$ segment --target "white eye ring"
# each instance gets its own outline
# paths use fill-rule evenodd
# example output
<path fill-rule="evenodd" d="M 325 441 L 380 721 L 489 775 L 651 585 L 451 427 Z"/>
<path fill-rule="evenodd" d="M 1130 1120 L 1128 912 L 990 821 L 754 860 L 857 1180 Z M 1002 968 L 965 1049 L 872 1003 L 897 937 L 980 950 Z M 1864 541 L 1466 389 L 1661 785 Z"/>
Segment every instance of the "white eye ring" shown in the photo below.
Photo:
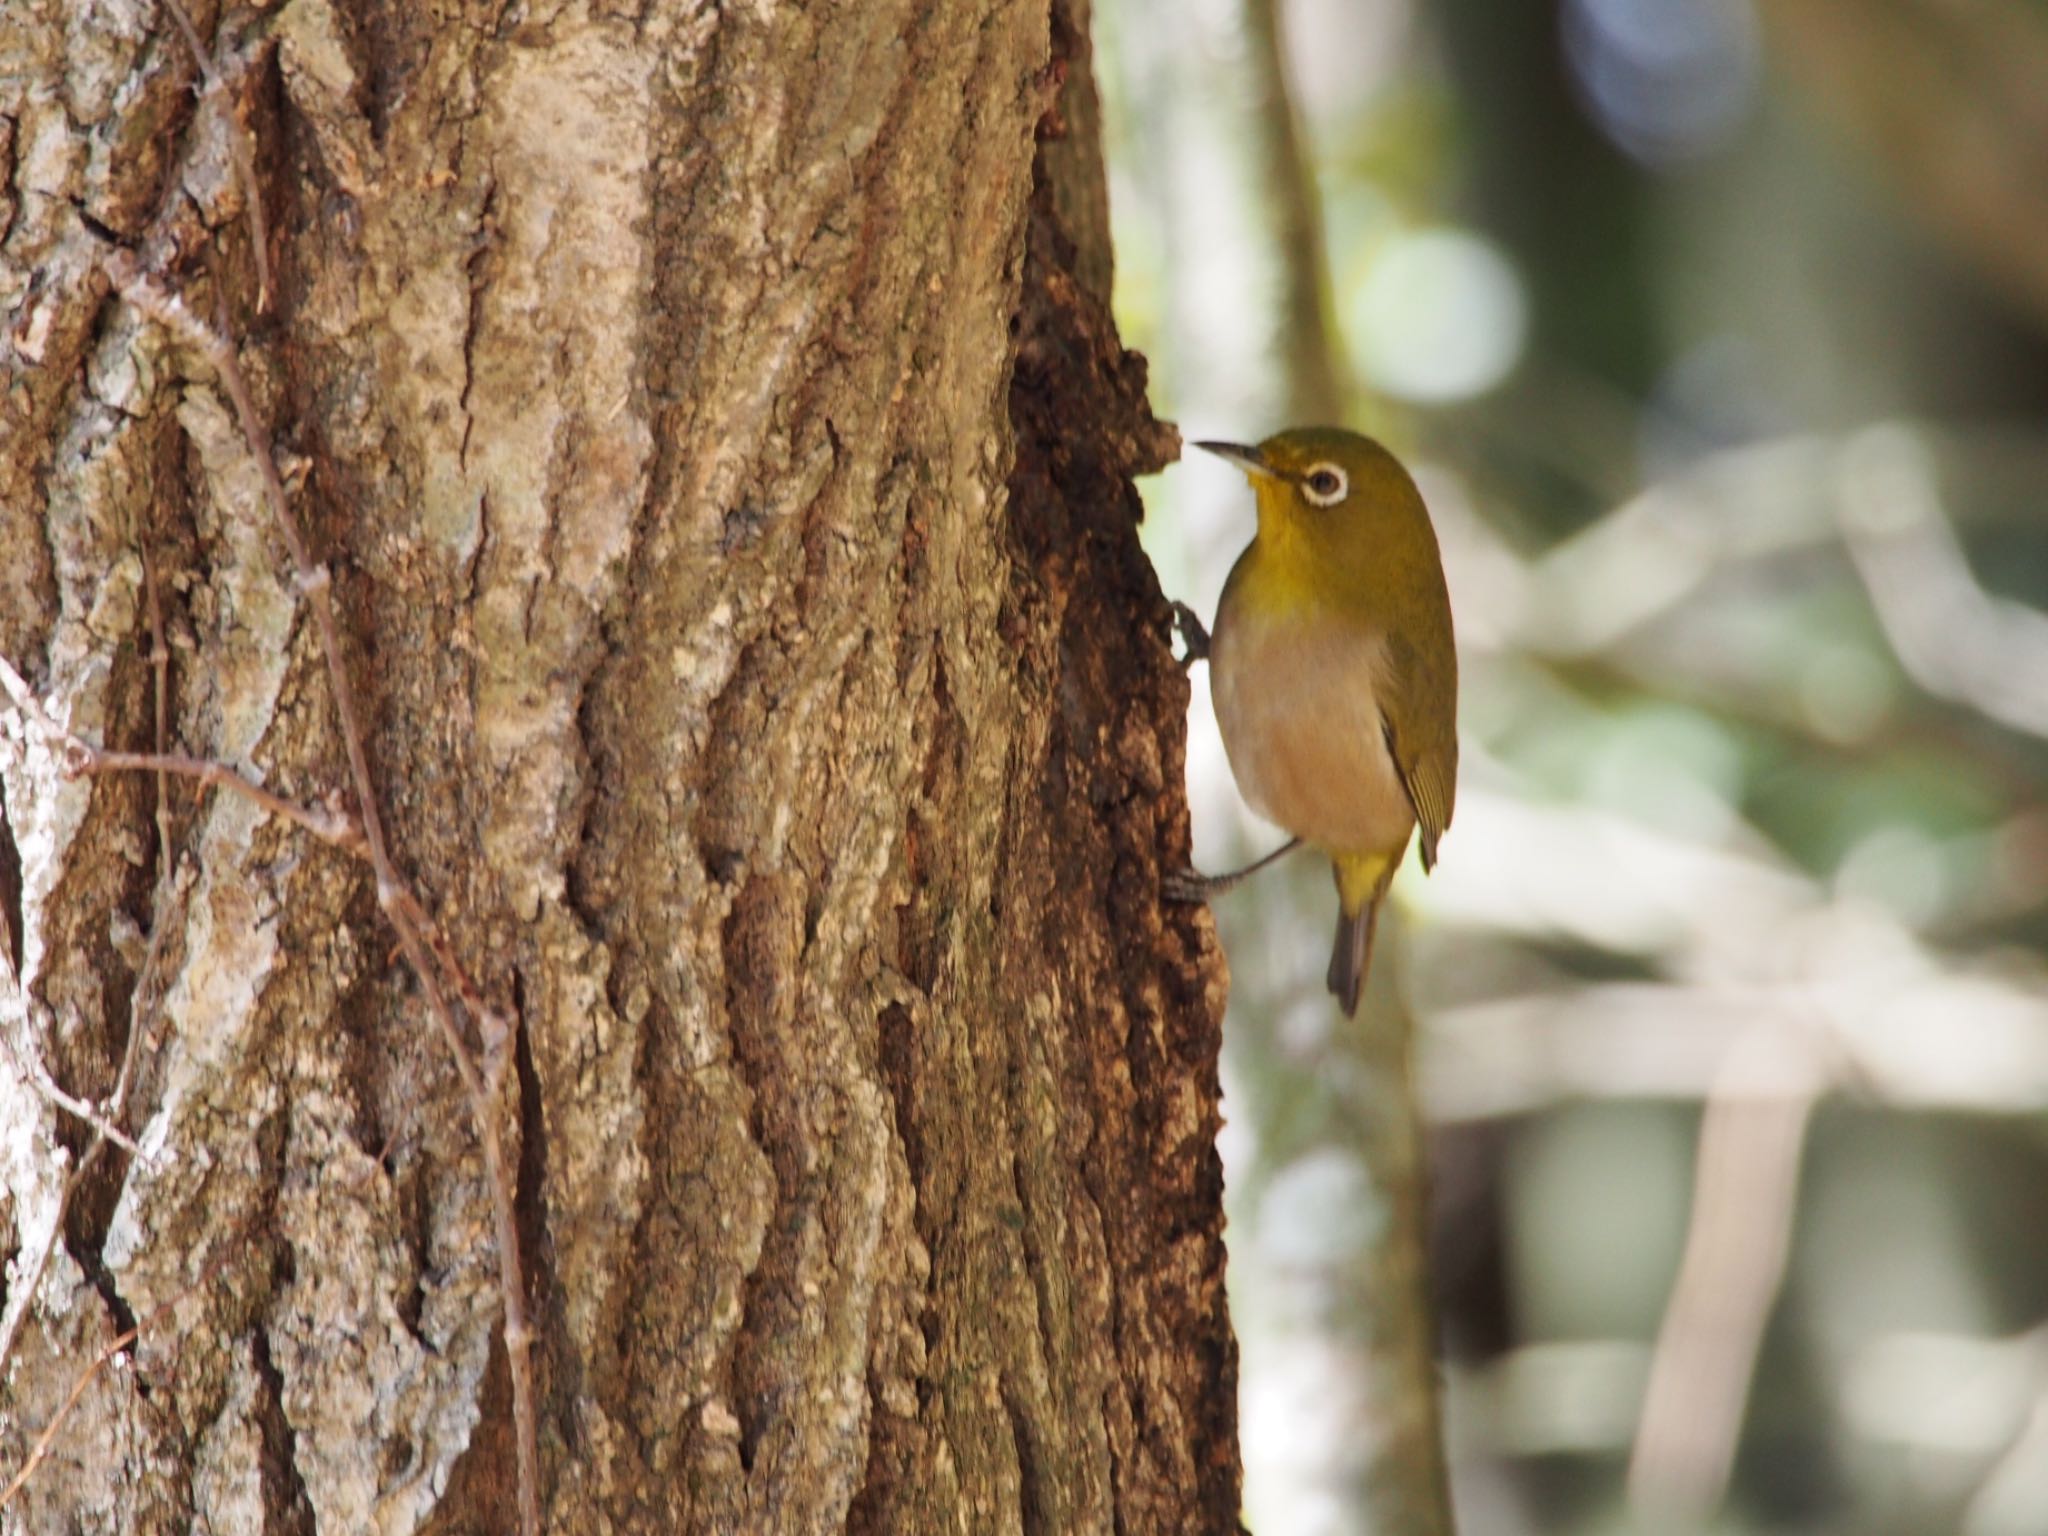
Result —
<path fill-rule="evenodd" d="M 1333 463 L 1323 462 L 1314 465 L 1302 476 L 1299 483 L 1303 496 L 1312 504 L 1319 507 L 1333 506 L 1347 498 L 1349 487 L 1348 477 L 1342 468 Z"/>

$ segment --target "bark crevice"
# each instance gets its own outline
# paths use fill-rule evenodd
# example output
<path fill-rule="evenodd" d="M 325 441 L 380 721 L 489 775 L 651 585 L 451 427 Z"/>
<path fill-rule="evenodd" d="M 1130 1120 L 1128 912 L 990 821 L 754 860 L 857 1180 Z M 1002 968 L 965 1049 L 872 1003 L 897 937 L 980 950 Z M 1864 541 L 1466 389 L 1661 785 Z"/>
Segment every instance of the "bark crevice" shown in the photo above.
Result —
<path fill-rule="evenodd" d="M 315 1525 L 308 1493 L 297 1463 L 297 1438 L 283 1405 L 283 1378 L 270 1352 L 267 1329 L 260 1325 L 252 1330 L 251 1350 L 259 1387 L 256 1411 L 263 1454 L 261 1464 L 267 1532 L 274 1527 L 283 1536 L 314 1536 Z M 290 1262 L 282 1249 L 278 1261 L 280 1265 Z M 274 1288 L 282 1291 L 285 1282 L 280 1278 Z"/>

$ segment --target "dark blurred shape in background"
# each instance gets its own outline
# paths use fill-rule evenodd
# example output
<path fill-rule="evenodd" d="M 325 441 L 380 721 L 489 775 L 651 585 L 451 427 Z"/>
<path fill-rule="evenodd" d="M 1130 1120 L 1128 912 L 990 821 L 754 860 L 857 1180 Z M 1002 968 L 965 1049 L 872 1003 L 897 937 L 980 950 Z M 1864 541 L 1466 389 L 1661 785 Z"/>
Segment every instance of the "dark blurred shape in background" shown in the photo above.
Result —
<path fill-rule="evenodd" d="M 1399 1020 L 1411 1018 L 1434 1185 L 1434 1288 L 1445 1337 L 1453 1488 L 1467 1536 L 1547 1532 L 2048 1533 L 2048 508 L 2048 7 L 1917 0 L 1433 0 L 1100 0 L 1123 326 L 1155 362 L 1155 405 L 1193 437 L 1258 438 L 1326 400 L 1415 463 L 1445 544 L 1464 667 L 1462 793 L 1436 876 L 1404 871 L 1389 957 L 1355 1033 L 1320 991 L 1330 892 L 1310 861 L 1218 902 L 1235 984 L 1227 1050 L 1234 1298 L 1244 1347 L 1247 1520 L 1260 1536 L 1400 1531 L 1383 1383 L 1390 1232 L 1399 1227 Z M 1148 538 L 1168 589 L 1206 613 L 1250 525 L 1248 495 L 1225 467 L 1185 464 L 1149 486 Z M 1237 805 L 1198 678 L 1190 764 L 1200 863 L 1219 868 L 1279 842 Z"/>

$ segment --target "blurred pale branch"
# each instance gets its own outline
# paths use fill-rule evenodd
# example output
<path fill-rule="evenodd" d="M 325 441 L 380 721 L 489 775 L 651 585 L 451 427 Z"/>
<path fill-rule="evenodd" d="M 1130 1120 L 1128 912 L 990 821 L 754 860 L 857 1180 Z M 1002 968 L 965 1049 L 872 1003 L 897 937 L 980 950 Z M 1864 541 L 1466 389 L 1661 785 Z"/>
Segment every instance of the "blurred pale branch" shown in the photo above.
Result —
<path fill-rule="evenodd" d="M 1919 1331 L 1879 1331 L 1861 1342 L 1847 1361 L 1838 1386 L 1838 1408 L 1859 1433 L 1888 1451 L 1988 1458 L 1992 1465 L 1956 1528 L 1964 1536 L 2037 1536 L 2048 1476 L 2048 1327 L 2034 1327 L 2014 1336 L 1999 1338 Z M 1651 1366 L 1649 1346 L 1631 1338 L 1589 1338 L 1523 1345 L 1482 1371 L 1461 1373 L 1467 1390 L 1482 1398 L 1494 1437 L 1517 1455 L 1627 1450 L 1636 1429 L 1636 1413 Z M 1668 1519 L 1647 1529 L 1664 1531 L 1676 1523 Z"/>
<path fill-rule="evenodd" d="M 1290 1063 L 1275 1041 L 1280 1025 L 1275 997 L 1239 987 L 1230 1010 L 1234 1052 L 1258 1080 L 1231 1084 L 1231 1101 L 1244 1107 L 1263 1163 L 1346 1171 L 1351 1238 L 1318 1254 L 1314 1268 L 1331 1304 L 1308 1325 L 1325 1348 L 1342 1351 L 1356 1366 L 1340 1402 L 1293 1405 L 1296 1418 L 1339 1419 L 1343 1427 L 1311 1462 L 1293 1462 L 1283 1521 L 1317 1500 L 1343 1512 L 1344 1527 L 1395 1536 L 1448 1536 L 1454 1526 L 1443 1446 L 1426 1237 L 1428 1204 L 1422 1121 L 1413 1081 L 1414 1018 L 1387 983 L 1388 965 L 1356 1024 L 1338 1020 L 1316 1061 Z M 1257 290 L 1210 294 L 1204 303 L 1169 302 L 1197 318 L 1197 338 L 1224 336 L 1251 321 L 1267 338 L 1277 388 L 1248 407 L 1254 416 L 1238 430 L 1255 435 L 1290 424 L 1345 421 L 1350 414 L 1334 326 L 1319 193 L 1284 63 L 1283 19 L 1276 0 L 1244 0 L 1230 7 L 1236 36 L 1220 41 L 1242 67 L 1230 73 L 1234 145 L 1247 159 L 1236 214 L 1265 236 Z M 1201 244 L 1200 219 L 1216 217 L 1215 207 L 1168 196 L 1169 244 Z M 1254 1173 L 1233 1165 L 1232 1178 L 1254 1216 L 1271 1191 Z M 1170 266 L 1167 283 L 1193 293 L 1201 287 L 1199 261 Z M 1248 1455 L 1248 1502 L 1257 1521 L 1259 1472 L 1278 1458 Z M 1242 1314 L 1250 1382 L 1257 1380 L 1255 1325 Z M 1317 928 L 1327 921 L 1327 884 L 1318 903 Z M 1331 1007 L 1318 993 L 1313 1003 L 1320 1017 Z M 1175 27 L 1197 24 L 1172 11 Z"/>
<path fill-rule="evenodd" d="M 1653 1528 L 1698 1524 L 1716 1511 L 1725 1497 L 1764 1328 L 1782 1282 L 1792 1231 L 1805 1131 L 1826 1073 L 1811 1042 L 1797 1030 L 1762 1023 L 1749 1028 L 1728 1048 L 1707 1101 L 1698 1142 L 1693 1206 L 1686 1245 L 1652 1361 L 1629 1473 L 1629 1502 Z"/>
<path fill-rule="evenodd" d="M 1644 697 L 1681 705 L 1777 738 L 1779 749 L 1833 773 L 1933 750 L 1983 776 L 2020 807 L 2036 802 L 2042 763 L 2026 737 L 2048 706 L 2038 678 L 2048 677 L 2048 620 L 2035 610 L 1985 592 L 1970 571 L 1954 529 L 2015 524 L 2034 508 L 2035 487 L 2048 480 L 2048 437 L 2015 428 L 1884 425 L 1845 435 L 1795 435 L 1708 454 L 1630 497 L 1586 529 L 1529 558 L 1468 503 L 1460 481 L 1431 479 L 1431 495 L 1459 592 L 1476 595 L 1462 607 L 1460 647 L 1494 667 L 1520 669 L 1516 689 L 1529 690 L 1539 669 L 1568 691 L 1594 699 Z M 1741 584 L 1774 581 L 1773 570 L 1798 568 L 1809 592 L 1836 558 L 1845 591 L 1861 586 L 1904 671 L 1946 707 L 1929 709 L 1888 700 L 1870 713 L 1844 712 L 1829 678 L 1841 655 L 1806 647 L 1748 653 L 1700 641 L 1696 621 Z M 1961 890 L 1949 925 L 1999 922 L 2048 898 L 2048 832 L 2023 815 L 2003 831 L 2005 879 Z M 1861 671 L 1882 680 L 1885 663 L 1858 637 Z M 1971 488 L 1951 509 L 1939 487 L 1953 483 Z M 2013 727 L 2020 735 L 1975 728 L 1976 715 Z M 1868 471 L 1881 461 L 1899 470 L 1877 485 Z"/>
<path fill-rule="evenodd" d="M 1269 200 L 1279 270 L 1278 343 L 1288 394 L 1282 413 L 1285 424 L 1343 423 L 1346 415 L 1338 348 L 1333 343 L 1334 327 L 1319 194 L 1305 145 L 1302 122 L 1285 74 L 1284 20 L 1280 0 L 1244 0 L 1246 62 L 1255 95 L 1248 120 L 1259 177 Z"/>
<path fill-rule="evenodd" d="M 1575 684 L 1629 685 L 1803 737 L 1829 750 L 1869 753 L 1884 745 L 1885 722 L 1874 718 L 1844 742 L 1813 717 L 1801 655 L 1753 663 L 1692 641 L 1681 626 L 1661 635 L 1659 627 L 1719 593 L 1729 576 L 1776 561 L 1839 550 L 1864 589 L 1903 670 L 1931 694 L 2027 736 L 2048 739 L 2048 614 L 1985 591 L 1970 570 L 1941 491 L 1941 459 L 1994 458 L 2007 477 L 2030 486 L 2048 474 L 2048 440 L 2005 433 L 1943 434 L 1891 423 L 1844 436 L 1802 435 L 1707 455 L 1680 474 L 1646 489 L 1591 526 L 1535 558 L 1525 558 L 1453 495 L 1438 515 L 1462 591 L 1479 593 L 1459 638 L 1467 652 L 1535 657 Z M 2024 795 L 2038 782 L 2038 766 L 1994 737 L 1962 735 L 1924 714 L 1909 726 L 1915 742 L 1938 741 Z"/>
<path fill-rule="evenodd" d="M 1925 430 L 1895 423 L 1841 436 L 1803 433 L 1708 454 L 1625 501 L 1597 522 L 1534 559 L 1487 550 L 1489 578 L 1511 580 L 1505 613 L 1489 605 L 1484 626 L 1474 631 L 1492 646 L 1526 648 L 1552 657 L 1593 654 L 1621 645 L 1645 626 L 1702 594 L 1716 575 L 1738 565 L 1846 545 L 1846 532 L 1925 527 L 1951 521 L 1939 498 L 1932 446 Z M 2048 476 L 2048 437 L 1945 433 L 1940 438 L 1955 455 L 2002 453 L 2015 459 L 2015 478 Z M 1961 602 L 1983 606 L 1983 594 L 1972 580 L 1964 589 L 1942 576 Z M 1937 552 L 1948 566 L 1967 572 L 1951 534 Z M 1894 472 L 1880 483 L 1870 479 L 1874 467 Z M 1901 494 L 1911 503 L 1879 508 Z"/>
<path fill-rule="evenodd" d="M 1582 1098 L 1703 1100 L 1691 1227 L 1645 1381 L 1629 1476 L 1630 1505 L 1651 1529 L 1707 1520 L 1725 1499 L 1761 1339 L 1785 1273 L 1807 1123 L 1819 1097 L 1841 1089 L 1883 1103 L 2035 1115 L 2048 1108 L 2048 977 L 2017 977 L 1947 956 L 1891 915 L 1814 882 L 1735 817 L 1715 836 L 1689 836 L 1586 805 L 1546 806 L 1529 793 L 1465 795 L 1464 829 L 1517 852 L 1479 890 L 1459 884 L 1454 866 L 1432 905 L 1468 926 L 1439 939 L 1469 966 L 1487 939 L 1573 940 L 1598 953 L 1641 952 L 1672 979 L 1532 991 L 1431 1013 L 1423 1047 L 1423 1091 L 1435 1120 L 1523 1114 Z M 1521 559 L 1478 518 L 1453 519 L 1463 590 L 1486 592 L 1473 644 L 1496 667 L 1523 656 L 1581 669 L 1595 657 L 1658 697 L 1700 664 L 1696 651 L 1642 643 L 1741 572 L 1839 547 L 1844 567 L 1834 581 L 1859 580 L 1902 668 L 1931 695 L 2031 737 L 2048 736 L 2048 618 L 1977 583 L 1951 523 L 1928 446 L 1907 428 L 1887 425 L 1839 439 L 1797 439 L 1710 457 L 1680 480 L 1656 486 L 1541 558 Z M 2005 1509 L 2033 1485 L 2010 1456 L 1979 1502 Z M 1512 777 L 1479 756 L 1482 777 Z"/>
<path fill-rule="evenodd" d="M 1900 428 L 1872 428 L 1845 448 L 1838 505 L 1842 535 L 1895 651 L 1907 671 L 1929 692 L 1972 708 L 2009 729 L 2048 739 L 2048 615 L 2016 602 L 1989 596 L 1974 579 L 1944 507 L 1925 445 Z"/>
<path fill-rule="evenodd" d="M 1523 1116 L 1576 1102 L 1616 1100 L 1699 1102 L 1710 1096 L 1734 1042 L 1759 1024 L 1781 1031 L 1808 1031 L 1813 1024 L 1798 988 L 1774 991 L 1618 981 L 1442 1010 L 1432 1015 L 1419 1066 L 1424 1097 L 1434 1124 Z M 1924 978 L 1897 1001 L 1877 1025 L 1837 1039 L 1829 1086 L 1865 1100 L 1905 1109 L 2030 1117 L 2048 1111 L 2048 992 L 1968 973 Z"/>
<path fill-rule="evenodd" d="M 1641 955 L 1669 979 L 1531 993 L 1431 1013 L 1422 1073 L 1434 1116 L 1508 1115 L 1574 1095 L 1702 1098 L 1731 1046 L 1759 1017 L 1829 1031 L 1854 1085 L 1887 1101 L 2008 1113 L 2048 1107 L 2048 977 L 2021 978 L 1950 958 L 1892 915 L 1841 895 L 1800 870 L 1737 817 L 1712 837 L 1654 825 L 1583 802 L 1546 806 L 1477 747 L 1460 830 L 1512 854 L 1478 881 L 1451 860 L 1418 899 L 1467 931 L 1457 942 L 1565 940 L 1600 952 Z M 1523 559 L 1474 516 L 1448 518 L 1454 581 L 1480 597 L 1466 638 L 1489 667 L 1522 654 L 1580 667 L 1589 656 L 1615 659 L 1639 685 L 1668 697 L 1672 673 L 1706 663 L 1680 649 L 1641 654 L 1644 633 L 1705 596 L 1733 571 L 1832 546 L 1844 549 L 1844 580 L 1859 573 L 1905 667 L 1931 691 L 2019 731 L 2045 726 L 2039 681 L 2048 675 L 2048 617 L 1984 591 L 1969 572 L 1917 436 L 1891 426 L 1839 439 L 1802 438 L 1714 455 L 1537 559 Z M 1993 835 L 2017 846 L 2038 843 L 2033 814 L 2024 809 Z M 1640 1037 L 1643 1017 L 1662 1021 L 1654 1043 Z M 2008 916 L 1995 894 L 1980 893 L 1979 907 Z M 2016 893 L 2037 903 L 2046 893 L 2037 879 Z"/>
<path fill-rule="evenodd" d="M 2004 1341 L 1996 1347 L 2004 1354 L 2018 1354 L 2031 1388 L 2032 1401 L 2006 1447 L 1964 1512 L 1961 1536 L 2030 1536 L 2039 1526 L 2041 1510 L 2048 1507 L 2048 1328 L 2037 1328 L 2017 1340 Z"/>

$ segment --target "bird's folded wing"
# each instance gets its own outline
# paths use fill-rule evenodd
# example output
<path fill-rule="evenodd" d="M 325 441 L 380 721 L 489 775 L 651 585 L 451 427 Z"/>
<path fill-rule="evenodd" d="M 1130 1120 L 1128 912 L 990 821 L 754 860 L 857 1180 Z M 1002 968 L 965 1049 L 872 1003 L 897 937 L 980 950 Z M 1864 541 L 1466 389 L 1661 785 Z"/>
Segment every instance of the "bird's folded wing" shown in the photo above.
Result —
<path fill-rule="evenodd" d="M 1417 819 L 1424 870 L 1434 868 L 1438 841 L 1449 825 L 1454 809 L 1457 753 L 1455 717 L 1445 721 L 1437 717 L 1455 709 L 1455 678 L 1433 676 L 1416 648 L 1398 636 L 1388 638 L 1385 663 L 1388 696 L 1381 704 L 1389 751 Z M 1400 730 L 1394 726 L 1397 719 L 1405 723 Z"/>

